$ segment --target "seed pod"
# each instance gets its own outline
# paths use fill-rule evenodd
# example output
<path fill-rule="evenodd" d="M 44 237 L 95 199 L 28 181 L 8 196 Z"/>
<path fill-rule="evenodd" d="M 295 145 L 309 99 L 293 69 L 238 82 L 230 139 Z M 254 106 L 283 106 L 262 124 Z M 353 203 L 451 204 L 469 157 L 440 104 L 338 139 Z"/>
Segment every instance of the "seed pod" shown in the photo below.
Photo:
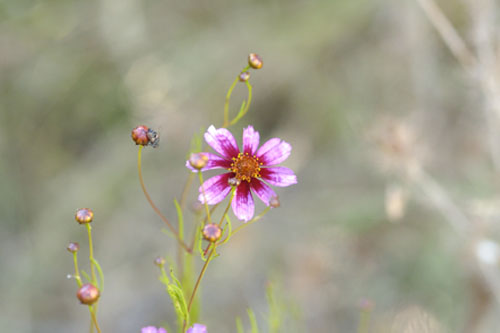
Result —
<path fill-rule="evenodd" d="M 239 81 L 244 82 L 248 81 L 248 80 L 250 77 L 250 72 L 246 71 L 248 72 L 244 72 L 240 73 L 239 77 Z"/>
<path fill-rule="evenodd" d="M 271 197 L 269 202 L 269 206 L 273 208 L 276 208 L 280 207 L 280 202 L 278 196 L 274 196 L 272 197 Z"/>
<path fill-rule="evenodd" d="M 79 243 L 75 242 L 70 242 L 67 247 L 67 250 L 72 253 L 74 253 L 78 252 L 79 248 Z"/>
<path fill-rule="evenodd" d="M 131 133 L 131 136 L 136 145 L 140 145 L 145 146 L 149 144 L 150 140 L 148 134 L 149 129 L 146 125 L 141 125 L 134 128 Z"/>
<path fill-rule="evenodd" d="M 262 57 L 255 53 L 250 53 L 248 57 L 248 62 L 251 67 L 255 69 L 259 69 L 262 68 L 263 64 L 263 62 Z"/>
<path fill-rule="evenodd" d="M 207 155 L 203 153 L 192 153 L 190 156 L 189 161 L 190 165 L 195 169 L 199 170 L 203 169 L 206 165 L 209 159 Z"/>
<path fill-rule="evenodd" d="M 77 297 L 80 301 L 82 304 L 91 305 L 97 301 L 100 295 L 98 288 L 93 285 L 89 283 L 82 285 L 79 289 L 77 293 Z"/>
<path fill-rule="evenodd" d="M 222 231 L 220 227 L 216 224 L 212 223 L 205 225 L 202 232 L 203 236 L 206 240 L 210 242 L 214 242 L 220 239 L 222 235 Z"/>
<path fill-rule="evenodd" d="M 87 208 L 80 208 L 82 209 L 78 209 L 75 215 L 75 218 L 78 223 L 83 224 L 84 224 L 92 222 L 94 215 L 93 211 L 91 209 Z"/>
<path fill-rule="evenodd" d="M 156 259 L 155 257 L 154 264 L 159 267 L 160 267 L 160 268 L 164 266 L 166 261 L 165 260 L 163 257 L 159 256 Z"/>

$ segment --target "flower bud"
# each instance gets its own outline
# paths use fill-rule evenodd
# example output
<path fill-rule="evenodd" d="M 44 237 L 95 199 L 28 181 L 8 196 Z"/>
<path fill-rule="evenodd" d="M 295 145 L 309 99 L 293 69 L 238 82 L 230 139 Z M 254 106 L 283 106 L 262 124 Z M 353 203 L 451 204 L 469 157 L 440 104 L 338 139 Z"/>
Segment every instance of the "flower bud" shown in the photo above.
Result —
<path fill-rule="evenodd" d="M 93 285 L 89 283 L 82 285 L 79 289 L 77 293 L 77 297 L 80 301 L 82 304 L 91 305 L 97 301 L 100 295 L 98 288 Z"/>
<path fill-rule="evenodd" d="M 231 186 L 236 186 L 240 185 L 241 181 L 235 177 L 231 178 L 228 179 L 228 184 Z"/>
<path fill-rule="evenodd" d="M 210 242 L 214 242 L 220 239 L 222 235 L 222 231 L 220 227 L 216 224 L 212 223 L 205 225 L 202 232 L 203 236 L 206 240 Z"/>
<path fill-rule="evenodd" d="M 149 129 L 147 126 L 141 125 L 136 127 L 132 130 L 131 136 L 136 145 L 140 145 L 145 146 L 149 144 L 150 140 L 148 134 Z"/>
<path fill-rule="evenodd" d="M 262 68 L 263 64 L 263 62 L 262 57 L 255 53 L 250 53 L 248 57 L 248 62 L 251 67 L 255 69 L 259 69 Z"/>
<path fill-rule="evenodd" d="M 239 81 L 244 82 L 248 81 L 248 80 L 250 77 L 250 72 L 246 71 L 248 72 L 244 72 L 240 73 L 239 77 Z"/>
<path fill-rule="evenodd" d="M 272 196 L 269 201 L 269 206 L 273 208 L 277 208 L 280 207 L 280 202 L 278 196 Z"/>
<path fill-rule="evenodd" d="M 189 161 L 190 165 L 195 169 L 199 170 L 203 169 L 206 165 L 209 159 L 207 155 L 203 153 L 192 153 L 190 156 Z"/>
<path fill-rule="evenodd" d="M 70 242 L 67 247 L 67 250 L 72 253 L 74 253 L 78 252 L 79 248 L 79 243 L 75 242 Z"/>
<path fill-rule="evenodd" d="M 92 222 L 94 214 L 92 210 L 88 208 L 80 208 L 82 209 L 78 209 L 75 215 L 75 218 L 78 223 L 83 224 L 89 223 Z"/>
<path fill-rule="evenodd" d="M 159 256 L 156 259 L 155 257 L 154 264 L 159 267 L 160 267 L 160 268 L 164 266 L 166 261 L 165 260 L 163 257 Z"/>

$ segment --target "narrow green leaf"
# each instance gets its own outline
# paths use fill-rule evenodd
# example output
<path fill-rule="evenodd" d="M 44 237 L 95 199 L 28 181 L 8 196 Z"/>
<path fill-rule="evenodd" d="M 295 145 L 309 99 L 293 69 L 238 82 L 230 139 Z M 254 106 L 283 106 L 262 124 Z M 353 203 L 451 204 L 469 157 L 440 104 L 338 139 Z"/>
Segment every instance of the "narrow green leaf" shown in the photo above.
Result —
<path fill-rule="evenodd" d="M 103 290 L 104 282 L 104 277 L 102 269 L 100 265 L 96 259 L 95 258 L 91 258 L 92 261 L 96 267 L 98 271 L 99 277 L 99 289 L 102 293 Z"/>
<path fill-rule="evenodd" d="M 247 312 L 250 321 L 251 327 L 251 333 L 257 333 L 259 332 L 257 323 L 255 315 L 252 309 L 248 307 Z"/>
<path fill-rule="evenodd" d="M 182 240 L 184 240 L 184 226 L 183 215 L 182 210 L 177 200 L 178 199 L 174 199 L 174 203 L 177 211 L 178 220 L 179 228 L 179 238 Z"/>
<path fill-rule="evenodd" d="M 81 270 L 81 273 L 83 276 L 87 281 L 88 282 L 92 282 L 92 280 L 89 275 L 88 273 L 87 273 L 83 270 Z"/>
<path fill-rule="evenodd" d="M 244 330 L 242 322 L 240 317 L 238 316 L 236 319 L 236 323 L 237 333 L 244 333 Z"/>

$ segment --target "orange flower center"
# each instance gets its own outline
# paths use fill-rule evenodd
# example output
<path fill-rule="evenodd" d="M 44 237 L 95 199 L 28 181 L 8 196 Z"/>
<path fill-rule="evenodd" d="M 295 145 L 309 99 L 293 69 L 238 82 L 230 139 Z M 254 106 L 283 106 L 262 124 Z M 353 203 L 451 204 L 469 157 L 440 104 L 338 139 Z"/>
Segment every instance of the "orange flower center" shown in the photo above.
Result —
<path fill-rule="evenodd" d="M 260 177 L 259 173 L 261 169 L 260 167 L 262 164 L 259 160 L 255 155 L 252 156 L 247 153 L 239 153 L 237 157 L 232 158 L 233 161 L 229 170 L 234 173 L 236 178 L 241 181 L 245 181 L 250 182 L 252 178 Z"/>

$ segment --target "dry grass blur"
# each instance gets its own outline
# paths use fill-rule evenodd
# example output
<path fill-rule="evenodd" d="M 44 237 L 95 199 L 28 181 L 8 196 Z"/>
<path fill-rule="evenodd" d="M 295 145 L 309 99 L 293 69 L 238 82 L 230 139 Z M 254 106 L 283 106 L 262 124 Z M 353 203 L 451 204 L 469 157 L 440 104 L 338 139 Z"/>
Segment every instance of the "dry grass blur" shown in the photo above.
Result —
<path fill-rule="evenodd" d="M 265 287 L 271 276 L 280 280 L 286 297 L 298 305 L 302 324 L 293 327 L 296 332 L 353 332 L 357 329 L 362 299 L 374 301 L 370 332 L 494 332 L 499 325 L 500 275 L 498 263 L 500 234 L 500 73 L 498 3 L 493 0 L 435 0 L 393 0 L 292 0 L 252 1 L 109 0 L 83 1 L 0 0 L 0 326 L 4 332 L 88 332 L 88 313 L 76 302 L 74 282 L 65 278 L 72 270 L 71 258 L 65 249 L 68 241 L 79 241 L 84 249 L 85 235 L 72 218 L 77 207 L 92 207 L 95 213 L 95 253 L 105 271 L 105 289 L 98 312 L 104 332 L 137 332 L 146 324 L 174 323 L 172 307 L 158 280 L 152 260 L 158 254 L 174 253 L 174 242 L 159 231 L 163 226 L 144 200 L 136 175 L 136 149 L 129 137 L 131 128 L 143 122 L 161 131 L 161 147 L 143 152 L 144 178 L 153 197 L 168 217 L 176 217 L 172 200 L 180 194 L 187 172 L 183 161 L 192 135 L 212 124 L 221 125 L 225 92 L 251 51 L 264 56 L 264 67 L 251 75 L 255 95 L 248 116 L 233 130 L 239 140 L 242 127 L 252 123 L 264 139 L 278 135 L 293 145 L 292 157 L 284 164 L 297 172 L 299 185 L 278 190 L 282 206 L 231 240 L 209 268 L 203 286 L 204 308 L 202 317 L 211 332 L 235 332 L 234 317 L 245 316 L 247 306 L 253 307 L 260 323 L 264 323 L 266 308 Z M 235 100 L 244 96 L 244 89 L 236 91 Z"/>

